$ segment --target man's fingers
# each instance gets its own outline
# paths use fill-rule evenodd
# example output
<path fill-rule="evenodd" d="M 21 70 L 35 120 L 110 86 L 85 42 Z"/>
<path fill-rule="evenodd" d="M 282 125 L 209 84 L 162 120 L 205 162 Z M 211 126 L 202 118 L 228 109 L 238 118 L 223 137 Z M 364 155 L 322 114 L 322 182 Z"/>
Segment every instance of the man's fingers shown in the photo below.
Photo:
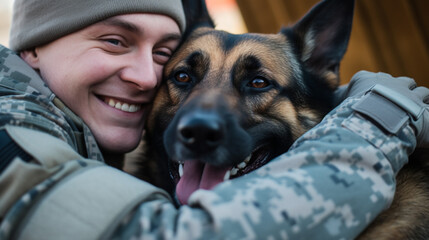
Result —
<path fill-rule="evenodd" d="M 410 89 L 412 90 L 413 89 L 417 87 L 417 85 L 415 81 L 411 78 L 405 77 L 398 77 L 395 79 L 399 81 L 397 82 L 401 82 Z"/>
<path fill-rule="evenodd" d="M 414 89 L 413 92 L 418 97 L 420 98 L 418 99 L 422 99 L 423 102 L 427 104 L 429 104 L 429 89 L 424 87 L 418 87 Z"/>

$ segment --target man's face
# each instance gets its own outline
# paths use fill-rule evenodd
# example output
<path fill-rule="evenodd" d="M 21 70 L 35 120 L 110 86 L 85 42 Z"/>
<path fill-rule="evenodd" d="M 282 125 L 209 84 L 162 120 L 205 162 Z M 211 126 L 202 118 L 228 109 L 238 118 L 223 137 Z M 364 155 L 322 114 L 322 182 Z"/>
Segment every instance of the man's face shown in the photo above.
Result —
<path fill-rule="evenodd" d="M 42 77 L 54 93 L 89 126 L 102 149 L 109 152 L 122 153 L 132 150 L 139 143 L 145 119 L 147 115 L 157 87 L 161 82 L 163 67 L 178 44 L 180 35 L 180 31 L 176 22 L 167 16 L 154 14 L 128 14 L 113 17 L 61 38 L 44 46 L 35 49 L 36 63 L 33 67 L 39 70 Z"/>

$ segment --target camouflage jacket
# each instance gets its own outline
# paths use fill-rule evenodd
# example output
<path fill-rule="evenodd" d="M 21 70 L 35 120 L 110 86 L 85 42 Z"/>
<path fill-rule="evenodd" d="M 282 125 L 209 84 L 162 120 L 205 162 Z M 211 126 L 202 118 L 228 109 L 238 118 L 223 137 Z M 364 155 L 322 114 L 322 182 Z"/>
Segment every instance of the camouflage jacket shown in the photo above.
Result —
<path fill-rule="evenodd" d="M 0 239 L 30 238 L 35 239 L 187 239 L 353 239 L 392 201 L 395 190 L 395 175 L 408 160 L 408 156 L 416 147 L 416 139 L 410 126 L 404 125 L 396 135 L 388 135 L 355 112 L 351 108 L 359 99 L 348 99 L 326 116 L 320 124 L 302 136 L 288 152 L 278 157 L 263 167 L 242 177 L 222 183 L 210 191 L 198 190 L 191 197 L 187 206 L 175 207 L 165 192 L 119 171 L 74 153 L 79 150 L 73 136 L 77 128 L 69 114 L 56 104 L 54 95 L 44 86 L 35 72 L 29 71 L 27 66 L 9 50 L 0 47 L 0 128 L 5 128 L 14 140 L 25 142 L 21 146 L 34 157 L 34 161 L 26 162 L 16 158 L 0 176 L 0 208 L 1 212 Z M 26 191 L 6 209 L 3 198 L 13 199 L 19 177 L 35 172 L 40 173 L 37 181 L 32 178 L 26 179 Z M 39 141 L 42 148 L 47 142 L 55 144 L 46 154 L 30 152 L 34 141 Z M 91 139 L 85 138 L 87 152 L 91 153 Z M 39 129 L 51 135 L 42 135 L 26 129 Z M 40 114 L 41 118 L 34 122 L 29 119 Z M 28 133 L 24 139 L 20 137 L 23 133 Z M 61 145 L 57 139 L 66 144 Z"/>
<path fill-rule="evenodd" d="M 10 124 L 39 130 L 48 133 L 65 141 L 83 156 L 102 161 L 104 160 L 92 134 L 89 129 L 78 116 L 77 116 L 58 99 L 46 85 L 39 75 L 14 52 L 0 45 L 0 111 L 1 115 L 0 120 L 0 127 Z"/>

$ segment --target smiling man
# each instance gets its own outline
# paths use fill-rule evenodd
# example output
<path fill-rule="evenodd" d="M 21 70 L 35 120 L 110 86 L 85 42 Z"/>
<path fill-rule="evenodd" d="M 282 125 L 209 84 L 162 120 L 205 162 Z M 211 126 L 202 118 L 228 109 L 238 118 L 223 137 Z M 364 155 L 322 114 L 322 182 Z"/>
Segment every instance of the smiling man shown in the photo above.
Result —
<path fill-rule="evenodd" d="M 57 179 L 62 178 L 83 165 L 83 161 L 56 176 L 51 168 L 71 160 L 90 159 L 85 165 L 98 165 L 104 162 L 113 166 L 120 167 L 124 153 L 129 152 L 137 146 L 140 140 L 143 127 L 157 88 L 161 82 L 163 69 L 178 45 L 185 27 L 185 19 L 181 0 L 123 1 L 95 0 L 87 1 L 15 0 L 11 31 L 10 44 L 12 51 L 0 45 L 0 171 L 1 181 L 0 219 L 3 220 L 7 211 L 13 206 L 23 205 L 19 198 L 37 184 L 47 187 L 42 181 L 50 177 Z M 15 214 L 2 223 L 10 224 Z M 34 191 L 38 192 L 42 188 L 38 186 Z"/>
<path fill-rule="evenodd" d="M 387 134 L 370 120 L 356 116 L 351 106 L 360 100 L 362 93 L 346 101 L 323 122 L 295 144 L 292 150 L 259 170 L 218 186 L 210 191 L 198 191 L 189 198 L 189 206 L 176 207 L 166 192 L 104 163 L 115 165 L 124 153 L 133 149 L 138 144 L 151 101 L 161 80 L 163 68 L 175 50 L 185 29 L 185 17 L 181 0 L 15 0 L 10 43 L 12 50 L 0 46 L 0 239 L 261 239 L 269 236 L 273 238 L 308 239 L 315 236 L 326 239 L 354 238 L 368 223 L 368 219 L 388 205 L 394 191 L 394 176 L 416 145 L 416 141 L 427 143 L 428 124 L 419 125 L 416 134 L 404 112 L 405 123 L 398 127 L 397 134 Z M 421 110 L 428 106 L 422 102 L 429 94 L 427 89 L 416 95 L 409 87 L 397 84 L 414 109 Z M 345 195 L 331 178 L 332 173 L 336 177 L 349 176 L 350 187 Z M 371 83 L 362 87 L 367 91 L 377 79 L 372 73 L 358 81 Z M 388 148 L 373 144 L 367 138 L 368 134 L 385 143 Z M 186 9 L 195 14 L 202 12 L 192 8 L 199 4 L 194 0 Z M 359 129 L 368 129 L 363 133 L 347 129 L 346 124 Z M 321 3 L 338 4 L 345 1 L 326 0 Z M 427 121 L 427 114 L 422 114 L 419 118 Z M 360 168 L 355 165 L 357 153 Z"/>
<path fill-rule="evenodd" d="M 34 69 L 38 71 L 48 86 L 55 94 L 57 98 L 61 100 L 89 126 L 105 157 L 117 155 L 112 153 L 122 154 L 135 148 L 139 142 L 144 123 L 146 117 L 157 86 L 161 81 L 163 67 L 180 41 L 180 29 L 177 23 L 168 16 L 156 14 L 127 14 L 109 18 L 78 31 L 41 46 L 21 52 L 21 57 Z"/>

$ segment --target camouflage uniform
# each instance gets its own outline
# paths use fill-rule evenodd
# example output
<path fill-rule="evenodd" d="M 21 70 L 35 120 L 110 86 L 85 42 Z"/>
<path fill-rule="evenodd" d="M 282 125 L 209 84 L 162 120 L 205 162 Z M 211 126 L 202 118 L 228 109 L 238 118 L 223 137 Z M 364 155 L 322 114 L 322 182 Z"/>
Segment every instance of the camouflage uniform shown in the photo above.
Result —
<path fill-rule="evenodd" d="M 199 190 L 192 195 L 187 206 L 175 207 L 165 192 L 119 171 L 104 165 L 99 161 L 89 160 L 96 149 L 93 139 L 85 137 L 87 156 L 79 150 L 77 138 L 81 135 L 90 136 L 83 123 L 66 108 L 57 104 L 54 96 L 42 83 L 36 73 L 27 71 L 28 67 L 15 55 L 7 49 L 0 48 L 0 112 L 0 130 L 4 128 L 19 145 L 35 158 L 28 162 L 15 158 L 0 176 L 0 216 L 2 220 L 0 228 L 0 239 L 12 238 L 53 239 L 93 239 L 97 238 L 130 239 L 140 238 L 149 239 L 352 239 L 370 223 L 380 211 L 389 206 L 395 191 L 395 176 L 417 144 L 414 132 L 408 124 L 400 128 L 395 135 L 388 134 L 354 112 L 351 107 L 360 99 L 348 99 L 333 111 L 317 126 L 301 137 L 290 150 L 263 167 L 242 177 L 220 184 L 211 191 Z M 25 144 L 34 145 L 34 139 L 43 138 L 38 144 L 43 149 L 45 141 L 55 145 L 44 155 L 21 143 L 20 130 L 27 134 L 28 128 L 41 130 L 50 135 L 31 132 Z M 25 190 L 16 191 L 21 185 L 10 184 L 19 181 L 22 167 L 27 173 L 41 172 L 44 177 L 26 179 Z M 14 203 L 5 206 L 5 202 Z"/>

